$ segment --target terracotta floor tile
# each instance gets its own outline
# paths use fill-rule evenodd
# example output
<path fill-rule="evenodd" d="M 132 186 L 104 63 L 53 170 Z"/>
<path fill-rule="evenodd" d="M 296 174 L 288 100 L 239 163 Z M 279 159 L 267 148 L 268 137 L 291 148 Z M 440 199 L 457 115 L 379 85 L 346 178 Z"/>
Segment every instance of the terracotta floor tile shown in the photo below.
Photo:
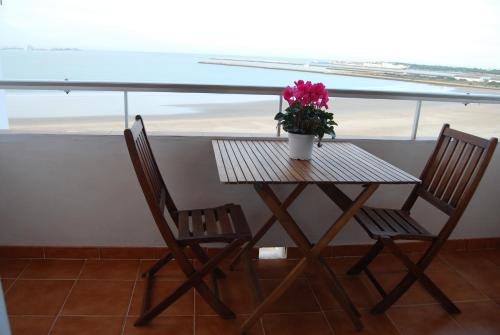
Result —
<path fill-rule="evenodd" d="M 240 328 L 241 324 L 245 321 L 248 315 L 238 315 L 236 319 L 232 320 L 225 320 L 217 316 L 197 316 L 196 318 L 195 333 L 198 335 L 217 335 L 221 334 L 228 335 L 240 335 Z M 263 331 L 262 326 L 260 320 L 247 332 L 244 334 L 253 335 L 263 335 Z"/>
<path fill-rule="evenodd" d="M 333 330 L 335 335 L 399 335 L 397 330 L 389 319 L 384 315 L 374 315 L 367 311 L 360 311 L 364 328 L 362 331 L 357 331 L 354 327 L 351 321 L 345 312 L 337 310 L 338 311 L 326 311 L 325 314 Z"/>
<path fill-rule="evenodd" d="M 305 313 L 303 314 L 273 314 L 265 315 L 263 319 L 264 329 L 266 335 L 302 335 L 306 334 L 323 335 L 328 335 L 332 334 L 329 326 L 322 313 Z"/>
<path fill-rule="evenodd" d="M 406 268 L 401 261 L 391 254 L 385 253 L 377 256 L 368 267 L 374 273 L 384 273 L 401 272 L 406 270 Z M 328 258 L 328 261 L 334 271 L 340 275 L 344 275 L 361 257 L 336 257 L 334 258 Z M 451 268 L 438 257 L 436 257 L 427 270 L 433 270 L 447 269 Z M 422 256 L 422 253 L 411 253 L 407 256 L 415 262 Z"/>
<path fill-rule="evenodd" d="M 298 260 L 282 259 L 262 259 L 260 260 L 254 260 L 254 264 L 258 278 L 265 279 L 280 279 L 285 277 L 294 267 L 298 262 Z"/>
<path fill-rule="evenodd" d="M 486 302 L 459 303 L 458 306 L 461 309 L 462 313 L 453 316 L 466 331 L 468 334 L 481 335 L 487 335 L 500 334 L 500 306 L 491 301 Z"/>
<path fill-rule="evenodd" d="M 341 284 L 346 291 L 352 301 L 357 308 L 370 308 L 377 302 L 378 296 L 368 289 L 362 279 L 362 276 L 342 276 L 338 278 Z M 341 307 L 332 294 L 329 288 L 321 281 L 314 278 L 309 279 L 309 280 L 322 309 L 326 310 L 333 309 L 340 309 Z"/>
<path fill-rule="evenodd" d="M 315 312 L 320 310 L 320 308 L 316 301 L 312 290 L 309 284 L 305 278 L 298 278 L 291 286 L 277 301 L 272 304 L 266 312 L 273 313 L 284 313 L 307 312 Z M 277 285 L 281 283 L 281 280 L 262 280 L 260 281 L 264 297 L 268 296 Z"/>
<path fill-rule="evenodd" d="M 32 279 L 76 279 L 79 274 L 84 262 L 83 260 L 53 260 L 39 259 L 35 259 L 31 261 L 31 262 L 23 272 L 19 278 Z"/>
<path fill-rule="evenodd" d="M 193 315 L 194 311 L 194 290 L 191 289 L 159 315 L 164 316 L 186 316 Z M 152 296 L 151 307 L 160 302 L 174 291 L 183 281 L 157 281 L 154 283 Z M 137 282 L 129 315 L 139 315 L 142 303 L 145 282 Z"/>
<path fill-rule="evenodd" d="M 445 261 L 449 263 L 470 283 L 476 288 L 480 290 L 492 299 L 500 299 L 500 267 L 496 265 L 477 252 L 465 252 L 461 253 L 454 253 L 444 254 L 441 256 Z"/>
<path fill-rule="evenodd" d="M 100 257 L 103 259 L 153 259 L 157 258 L 158 250 L 156 247 L 99 247 Z"/>
<path fill-rule="evenodd" d="M 168 334 L 177 335 L 193 335 L 193 316 L 178 316 L 176 317 L 159 317 L 155 319 L 149 324 L 146 326 L 138 327 L 134 327 L 135 318 L 128 318 L 126 322 L 126 326 L 125 330 L 124 335 L 164 335 Z"/>
<path fill-rule="evenodd" d="M 399 307 L 393 307 L 386 313 L 390 319 L 402 335 L 420 335 L 424 334 L 441 335 L 465 335 L 467 334 L 458 324 L 455 320 L 451 317 L 438 305 L 427 305 L 425 306 Z"/>
<path fill-rule="evenodd" d="M 252 292 L 246 275 L 241 272 L 226 272 L 227 278 L 218 281 L 219 293 L 222 301 L 237 314 L 250 314 L 254 308 L 254 304 Z M 195 293 L 196 300 L 195 309 L 197 315 L 213 315 L 217 314 L 213 310 L 203 299 L 198 293 Z M 209 283 L 208 287 L 212 287 Z"/>
<path fill-rule="evenodd" d="M 469 255 L 478 257 L 478 258 L 490 261 L 491 262 L 498 266 L 500 266 L 500 249 L 493 249 L 489 250 L 481 250 L 473 251 L 469 252 Z"/>
<path fill-rule="evenodd" d="M 432 271 L 427 274 L 435 283 L 448 297 L 454 301 L 481 300 L 487 299 L 487 297 L 473 286 L 458 273 L 453 270 L 445 270 L 436 272 Z M 435 303 L 436 301 L 417 281 L 394 305 L 422 304 L 429 303 Z M 396 286 L 406 273 L 381 273 L 377 275 L 377 279 L 387 292 Z M 366 285 L 371 287 L 373 293 L 377 294 L 374 287 L 366 280 Z"/>
<path fill-rule="evenodd" d="M 51 259 L 55 258 L 76 259 L 99 259 L 99 249 L 96 247 L 44 247 L 45 257 Z"/>
<path fill-rule="evenodd" d="M 139 262 L 138 260 L 87 260 L 84 265 L 80 278 L 83 279 L 102 279 L 125 280 L 135 280 L 138 274 Z"/>
<path fill-rule="evenodd" d="M 47 335 L 50 329 L 54 319 L 53 317 L 22 316 L 10 316 L 9 321 L 12 335 Z"/>
<path fill-rule="evenodd" d="M 159 270 L 155 275 L 158 280 L 185 280 L 186 278 L 185 274 L 183 273 L 178 264 L 175 260 L 172 260 Z M 157 262 L 153 260 L 141 260 L 140 266 L 139 277 L 152 266 Z"/>
<path fill-rule="evenodd" d="M 2 286 L 4 294 L 6 293 L 15 281 L 15 279 L 1 278 Z"/>
<path fill-rule="evenodd" d="M 114 316 L 120 316 L 125 315 L 129 305 L 134 282 L 128 281 L 113 281 L 79 280 L 76 284 L 67 300 L 63 309 L 63 315 L 69 316 L 74 315 L 86 316 L 87 315 Z"/>
<path fill-rule="evenodd" d="M 0 259 L 0 277 L 5 278 L 16 278 L 25 268 L 30 262 L 30 260 L 24 259 Z"/>
<path fill-rule="evenodd" d="M 123 321 L 124 321 L 122 317 L 102 317 L 98 316 L 84 317 L 63 316 L 58 318 L 50 334 L 51 335 L 120 335 L 122 330 Z"/>
<path fill-rule="evenodd" d="M 333 258 L 327 258 L 327 261 L 330 266 L 335 273 L 339 275 L 345 275 L 350 268 L 361 258 L 359 257 L 337 257 Z"/>
<path fill-rule="evenodd" d="M 39 315 L 52 316 L 58 313 L 74 282 L 73 280 L 24 280 L 18 279 L 6 295 L 6 302 L 9 315 Z"/>

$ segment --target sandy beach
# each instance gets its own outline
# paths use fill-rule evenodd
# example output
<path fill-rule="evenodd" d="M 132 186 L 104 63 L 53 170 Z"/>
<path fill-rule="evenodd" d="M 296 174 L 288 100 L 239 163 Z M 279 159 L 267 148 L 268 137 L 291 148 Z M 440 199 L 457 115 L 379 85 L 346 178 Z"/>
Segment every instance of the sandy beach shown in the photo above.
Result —
<path fill-rule="evenodd" d="M 163 107 L 177 110 L 184 109 L 190 112 L 185 114 L 161 115 L 149 114 L 147 110 L 131 110 L 131 121 L 134 113 L 141 113 L 146 121 L 150 132 L 159 133 L 191 134 L 195 133 L 212 134 L 235 134 L 276 135 L 276 123 L 273 119 L 278 109 L 278 102 L 274 99 L 270 100 L 233 103 L 177 104 Z M 334 99 L 331 108 L 339 125 L 336 130 L 338 138 L 361 137 L 409 137 L 412 126 L 415 107 L 415 101 L 374 100 L 341 98 Z M 428 137 L 436 136 L 442 124 L 447 122 L 459 129 L 486 137 L 500 135 L 500 105 L 488 104 L 470 104 L 466 106 L 456 103 L 423 102 L 417 136 Z M 125 126 L 122 114 L 103 116 L 28 118 L 10 118 L 10 127 L 13 131 L 42 132 L 121 132 Z"/>

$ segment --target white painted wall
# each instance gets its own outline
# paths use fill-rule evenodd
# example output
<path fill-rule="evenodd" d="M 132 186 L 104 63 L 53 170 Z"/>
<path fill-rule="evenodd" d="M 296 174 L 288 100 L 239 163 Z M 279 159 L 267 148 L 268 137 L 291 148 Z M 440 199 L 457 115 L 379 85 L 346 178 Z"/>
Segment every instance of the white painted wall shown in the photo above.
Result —
<path fill-rule="evenodd" d="M 133 170 L 122 136 L 0 134 L 0 245 L 108 245 L 159 246 L 163 244 L 148 210 Z M 224 185 L 219 183 L 210 137 L 168 137 L 164 136 L 151 138 L 152 145 L 167 183 L 179 208 L 196 208 L 234 202 L 241 204 L 254 231 L 269 216 L 269 212 L 250 185 Z M 500 155 L 498 150 L 474 198 L 454 234 L 454 238 L 500 236 L 500 222 L 498 218 L 500 203 Z M 356 144 L 403 169 L 418 176 L 434 145 L 433 141 L 354 140 Z M 340 212 L 315 186 L 310 186 L 291 208 L 291 212 L 312 240 L 317 240 Z M 411 186 L 382 186 L 368 202 L 373 205 L 395 207 L 401 206 Z M 422 201 L 416 208 L 415 215 L 430 231 L 436 231 L 445 217 Z M 333 243 L 342 244 L 364 243 L 370 241 L 353 221 L 339 235 Z M 269 246 L 292 245 L 280 227 L 276 226 L 261 243 Z M 352 196 L 358 191 L 359 187 L 343 187 Z M 290 186 L 278 187 L 279 194 L 284 195 Z"/>

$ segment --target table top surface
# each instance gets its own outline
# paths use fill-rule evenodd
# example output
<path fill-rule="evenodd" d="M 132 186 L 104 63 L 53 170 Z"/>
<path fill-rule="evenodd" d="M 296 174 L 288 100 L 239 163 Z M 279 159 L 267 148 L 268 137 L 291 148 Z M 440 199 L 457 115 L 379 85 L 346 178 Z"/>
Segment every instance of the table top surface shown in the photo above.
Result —
<path fill-rule="evenodd" d="M 220 181 L 224 183 L 244 184 L 257 183 L 313 183 L 364 184 L 370 183 L 391 184 L 413 184 L 420 183 L 419 179 L 388 163 L 351 143 L 345 142 L 324 142 L 320 149 L 314 144 L 312 160 L 308 161 L 295 160 L 288 157 L 288 142 L 283 140 L 253 140 L 224 139 L 212 141 Z"/>

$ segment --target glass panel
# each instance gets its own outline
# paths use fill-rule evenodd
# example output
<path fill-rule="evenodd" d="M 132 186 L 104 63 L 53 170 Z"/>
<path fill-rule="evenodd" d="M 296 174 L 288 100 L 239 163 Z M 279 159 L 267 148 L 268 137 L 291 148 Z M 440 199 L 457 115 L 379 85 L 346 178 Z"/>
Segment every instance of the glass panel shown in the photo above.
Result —
<path fill-rule="evenodd" d="M 339 125 L 336 129 L 337 138 L 350 138 L 354 137 L 365 138 L 381 137 L 408 138 L 410 137 L 416 103 L 415 101 L 399 101 L 393 100 L 371 99 L 333 98 L 333 102 L 330 105 L 330 109 L 334 114 L 334 118 Z"/>
<path fill-rule="evenodd" d="M 279 96 L 236 95 L 232 94 L 203 94 L 181 93 L 147 93 L 129 92 L 129 125 L 132 125 L 135 114 L 141 114 L 145 121 L 148 132 L 165 132 L 179 134 L 198 134 L 205 133 L 228 134 L 246 134 L 270 136 L 276 136 L 276 123 L 274 117 L 278 110 Z"/>
<path fill-rule="evenodd" d="M 122 131 L 124 127 L 124 121 L 123 92 L 113 92 L 73 91 L 68 94 L 60 91 L 23 91 L 7 90 L 5 99 L 6 109 L 9 120 L 9 129 L 21 131 L 46 132 L 97 132 Z"/>
<path fill-rule="evenodd" d="M 466 107 L 464 104 L 443 102 L 423 102 L 422 104 L 420 120 L 417 135 L 418 138 L 433 138 L 437 137 L 441 128 L 444 123 L 449 123 L 452 128 L 486 138 L 494 136 L 498 137 L 500 134 L 500 105 L 496 104 L 468 104 Z"/>

